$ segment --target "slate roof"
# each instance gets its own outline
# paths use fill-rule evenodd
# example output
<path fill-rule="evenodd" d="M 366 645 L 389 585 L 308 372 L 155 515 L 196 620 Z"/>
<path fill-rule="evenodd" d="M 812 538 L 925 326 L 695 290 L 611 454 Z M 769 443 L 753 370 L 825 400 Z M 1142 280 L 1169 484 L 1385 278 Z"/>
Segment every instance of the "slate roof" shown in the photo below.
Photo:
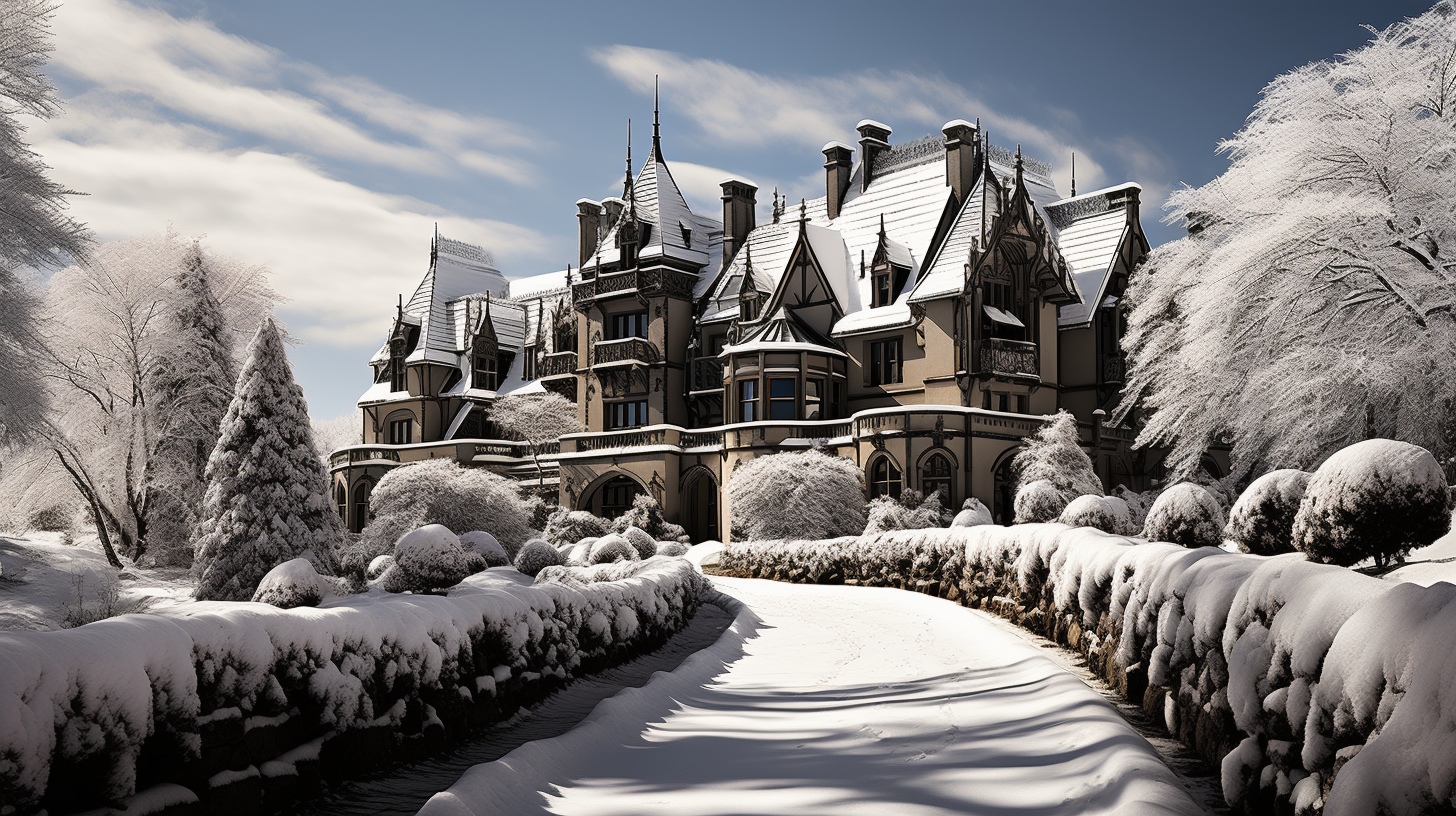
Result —
<path fill-rule="evenodd" d="M 496 299 L 505 297 L 508 286 L 506 279 L 494 265 L 488 253 L 481 247 L 442 237 L 437 234 L 430 267 L 412 295 L 402 308 L 406 323 L 420 326 L 420 339 L 406 361 L 410 363 L 427 361 L 449 364 L 456 362 L 453 355 L 460 349 L 454 342 L 458 333 L 453 312 L 447 304 L 468 295 L 488 293 Z M 387 361 L 389 352 L 387 341 L 370 361 L 376 363 Z"/>
<path fill-rule="evenodd" d="M 1047 206 L 1048 220 L 1059 229 L 1059 247 L 1082 297 L 1082 303 L 1061 306 L 1057 323 L 1062 327 L 1086 324 L 1092 318 L 1094 305 L 1105 301 L 1110 269 L 1116 263 L 1123 243 L 1131 237 L 1133 228 L 1128 211 L 1129 193 L 1142 190 L 1136 183 L 1126 183 L 1055 202 Z"/>
<path fill-rule="evenodd" d="M 825 337 L 802 321 L 796 314 L 785 308 L 780 308 L 774 314 L 751 329 L 738 343 L 726 346 L 720 356 L 736 353 L 764 350 L 769 351 L 816 351 L 838 356 L 847 356 L 833 341 Z"/>
<path fill-rule="evenodd" d="M 693 213 L 672 176 L 668 165 L 654 150 L 634 180 L 632 190 L 635 211 L 639 222 L 650 226 L 647 242 L 638 252 L 639 259 L 667 256 L 702 266 L 705 272 L 699 277 L 710 279 L 721 264 L 723 224 L 718 220 Z M 616 238 L 620 223 L 612 225 L 584 266 L 589 269 L 599 264 L 612 264 L 619 260 Z M 683 225 L 690 227 L 691 236 L 684 236 Z M 699 288 L 707 287 L 705 282 L 700 282 Z M 622 218 L 626 217 L 628 210 L 624 208 Z"/>

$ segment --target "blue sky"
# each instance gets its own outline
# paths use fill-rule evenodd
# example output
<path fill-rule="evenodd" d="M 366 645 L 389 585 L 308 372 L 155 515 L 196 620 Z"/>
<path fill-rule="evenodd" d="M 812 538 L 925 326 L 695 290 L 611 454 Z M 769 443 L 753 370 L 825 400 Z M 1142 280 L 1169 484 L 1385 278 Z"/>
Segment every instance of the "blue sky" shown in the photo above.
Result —
<path fill-rule="evenodd" d="M 487 247 L 511 278 L 556 270 L 575 260 L 575 200 L 620 193 L 626 121 L 631 116 L 638 160 L 650 139 L 652 76 L 661 74 L 664 152 L 693 207 L 718 214 L 716 182 L 729 173 L 758 182 L 763 213 L 775 186 L 795 198 L 823 194 L 821 144 L 832 139 L 854 142 L 854 123 L 872 117 L 894 127 L 893 143 L 934 132 L 949 118 L 980 119 L 995 141 L 1049 161 L 1065 193 L 1070 153 L 1076 150 L 1079 191 L 1135 179 L 1144 186 L 1144 223 L 1155 245 L 1179 237 L 1177 228 L 1159 223 L 1162 198 L 1177 184 L 1202 185 L 1225 167 L 1215 145 L 1240 127 L 1267 81 L 1294 67 L 1359 46 L 1368 37 L 1361 24 L 1380 26 L 1426 10 L 1428 3 L 850 3 L 471 3 L 69 0 L 56 14 L 51 67 L 68 112 L 56 121 L 31 124 L 31 137 L 59 181 L 86 193 L 72 208 L 104 240 L 162 231 L 170 223 L 216 250 L 274 269 L 273 286 L 290 299 L 279 312 L 299 344 L 290 353 L 314 415 L 324 418 L 346 413 L 369 383 L 368 357 L 383 339 L 397 294 L 410 292 L 427 266 L 431 230 Z"/>

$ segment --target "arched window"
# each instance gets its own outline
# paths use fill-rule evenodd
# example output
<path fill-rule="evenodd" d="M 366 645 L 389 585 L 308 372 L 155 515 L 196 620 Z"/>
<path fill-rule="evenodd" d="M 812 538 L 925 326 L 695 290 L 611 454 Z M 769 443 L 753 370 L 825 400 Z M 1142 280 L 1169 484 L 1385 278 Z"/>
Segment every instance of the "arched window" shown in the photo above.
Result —
<path fill-rule="evenodd" d="M 896 499 L 900 498 L 902 488 L 901 473 L 888 456 L 881 456 L 871 467 L 870 489 L 871 499 L 886 495 Z"/>
<path fill-rule="evenodd" d="M 619 476 L 608 481 L 601 489 L 601 516 L 610 519 L 615 519 L 632 508 L 635 497 L 644 492 L 640 485 L 632 479 L 624 476 Z"/>
<path fill-rule="evenodd" d="M 941 494 L 941 503 L 948 507 L 952 500 L 952 467 L 946 455 L 938 451 L 931 454 L 921 465 L 920 482 L 920 488 L 925 496 L 929 496 L 938 490 Z"/>
<path fill-rule="evenodd" d="M 337 509 L 341 520 L 347 522 L 347 492 L 344 483 L 337 483 L 334 488 L 334 497 Z"/>
<path fill-rule="evenodd" d="M 370 498 L 373 482 L 366 479 L 356 483 L 354 487 L 354 504 L 355 514 L 353 532 L 360 532 L 369 520 L 369 510 Z"/>
<path fill-rule="evenodd" d="M 391 342 L 391 350 L 389 368 L 391 387 L 391 392 L 398 392 L 407 390 L 407 385 L 405 361 L 407 353 L 407 346 L 406 339 L 401 331 Z"/>

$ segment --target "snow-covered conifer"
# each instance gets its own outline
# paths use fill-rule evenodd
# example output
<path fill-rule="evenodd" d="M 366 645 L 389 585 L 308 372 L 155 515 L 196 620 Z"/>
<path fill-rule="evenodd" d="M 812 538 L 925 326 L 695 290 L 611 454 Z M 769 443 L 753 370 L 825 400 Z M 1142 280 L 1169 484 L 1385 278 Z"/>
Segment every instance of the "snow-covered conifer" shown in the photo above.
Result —
<path fill-rule="evenodd" d="M 1315 471 L 1309 480 L 1293 524 L 1292 535 L 1295 546 L 1316 561 L 1350 566 L 1368 558 L 1383 567 L 1415 547 L 1427 546 L 1449 530 L 1451 521 L 1448 486 L 1440 467 L 1430 452 L 1412 444 L 1384 439 L 1373 439 L 1354 444 L 1335 453 Z"/>
<path fill-rule="evenodd" d="M 1280 469 L 1263 475 L 1249 485 L 1234 504 L 1230 512 L 1225 536 L 1238 544 L 1242 552 L 1263 555 L 1293 552 L 1295 548 L 1292 536 L 1292 527 L 1310 477 L 1309 473 L 1295 469 Z"/>
<path fill-rule="evenodd" d="M 1189 482 L 1174 485 L 1161 493 L 1148 512 L 1143 529 L 1143 537 L 1150 541 L 1162 541 L 1190 548 L 1220 546 L 1224 522 L 1222 510 L 1216 499 L 1202 486 Z"/>
<path fill-rule="evenodd" d="M 391 470 L 381 478 L 371 495 L 373 518 L 362 534 L 361 546 L 367 554 L 386 553 L 401 536 L 410 531 L 431 524 L 441 524 L 453 531 L 483 530 L 492 534 L 510 556 L 527 540 L 537 533 L 529 527 L 529 504 L 522 498 L 515 481 L 481 468 L 461 466 L 452 460 L 441 459 L 406 465 Z"/>
<path fill-rule="evenodd" d="M 342 537 L 342 525 L 330 499 L 327 474 L 314 446 L 302 389 L 295 384 L 278 329 L 271 319 L 264 320 L 250 345 L 206 471 L 208 483 L 196 545 L 197 598 L 213 600 L 248 600 L 267 571 L 283 562 L 303 555 L 327 572 L 335 570 L 335 548 Z"/>
<path fill-rule="evenodd" d="M 1081 446 L 1076 418 L 1063 410 L 1052 416 L 1033 436 L 1026 438 L 1025 447 L 1017 453 L 1012 465 L 1019 486 L 1038 481 L 1047 481 L 1064 495 L 1064 504 L 1081 495 L 1103 495 L 1102 485 L 1094 470 L 1090 458 Z"/>
<path fill-rule="evenodd" d="M 861 534 L 865 523 L 865 501 L 863 475 L 851 460 L 813 450 L 760 456 L 736 469 L 727 482 L 732 527 L 743 531 L 749 540 L 783 539 L 819 539 Z"/>

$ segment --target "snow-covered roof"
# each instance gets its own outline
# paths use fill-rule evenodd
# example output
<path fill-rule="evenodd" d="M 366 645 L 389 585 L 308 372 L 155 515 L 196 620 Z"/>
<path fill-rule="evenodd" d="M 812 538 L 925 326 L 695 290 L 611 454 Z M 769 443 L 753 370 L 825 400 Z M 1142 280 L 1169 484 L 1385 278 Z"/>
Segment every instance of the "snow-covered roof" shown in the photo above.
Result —
<path fill-rule="evenodd" d="M 806 324 L 791 311 L 781 308 L 766 320 L 752 328 L 738 343 L 726 346 L 720 356 L 730 354 L 757 351 L 812 351 L 839 356 L 847 356 L 833 341 L 825 337 Z"/>
<path fill-rule="evenodd" d="M 649 226 L 647 241 L 638 251 L 639 258 L 670 257 L 703 267 L 706 273 L 699 277 L 709 279 L 721 263 L 723 224 L 718 220 L 693 213 L 672 176 L 668 164 L 653 151 L 632 183 L 632 208 L 642 224 Z M 616 238 L 621 220 L 608 230 L 594 253 L 583 266 L 589 268 L 601 264 L 611 264 L 619 260 Z M 706 289 L 706 282 L 700 282 L 699 289 Z M 690 234 L 685 235 L 684 225 L 688 226 Z M 624 202 L 623 219 L 628 211 Z"/>
<path fill-rule="evenodd" d="M 404 314 L 420 319 L 421 337 L 406 362 L 424 361 L 454 363 L 453 355 L 461 347 L 455 342 L 456 328 L 448 304 L 467 295 L 488 293 L 495 298 L 505 298 L 508 285 L 503 275 L 494 266 L 488 254 L 478 246 L 437 236 L 431 265 L 418 287 L 403 308 Z"/>
<path fill-rule="evenodd" d="M 507 297 L 512 300 L 522 300 L 531 298 L 554 297 L 564 294 L 567 290 L 566 276 L 568 270 L 562 270 L 527 277 L 515 278 L 508 281 Z"/>
<path fill-rule="evenodd" d="M 835 324 L 831 334 L 836 338 L 855 334 L 909 326 L 914 323 L 914 317 L 906 299 L 903 297 L 895 303 L 882 307 L 866 309 L 846 316 Z"/>
<path fill-rule="evenodd" d="M 1104 301 L 1110 270 L 1119 257 L 1121 247 L 1133 229 L 1127 204 L 1141 187 L 1134 183 L 1127 183 L 1047 204 L 1048 220 L 1058 228 L 1058 245 L 1082 298 L 1082 303 L 1064 305 L 1059 309 L 1058 325 L 1063 326 L 1081 325 L 1092 319 L 1094 305 Z"/>

